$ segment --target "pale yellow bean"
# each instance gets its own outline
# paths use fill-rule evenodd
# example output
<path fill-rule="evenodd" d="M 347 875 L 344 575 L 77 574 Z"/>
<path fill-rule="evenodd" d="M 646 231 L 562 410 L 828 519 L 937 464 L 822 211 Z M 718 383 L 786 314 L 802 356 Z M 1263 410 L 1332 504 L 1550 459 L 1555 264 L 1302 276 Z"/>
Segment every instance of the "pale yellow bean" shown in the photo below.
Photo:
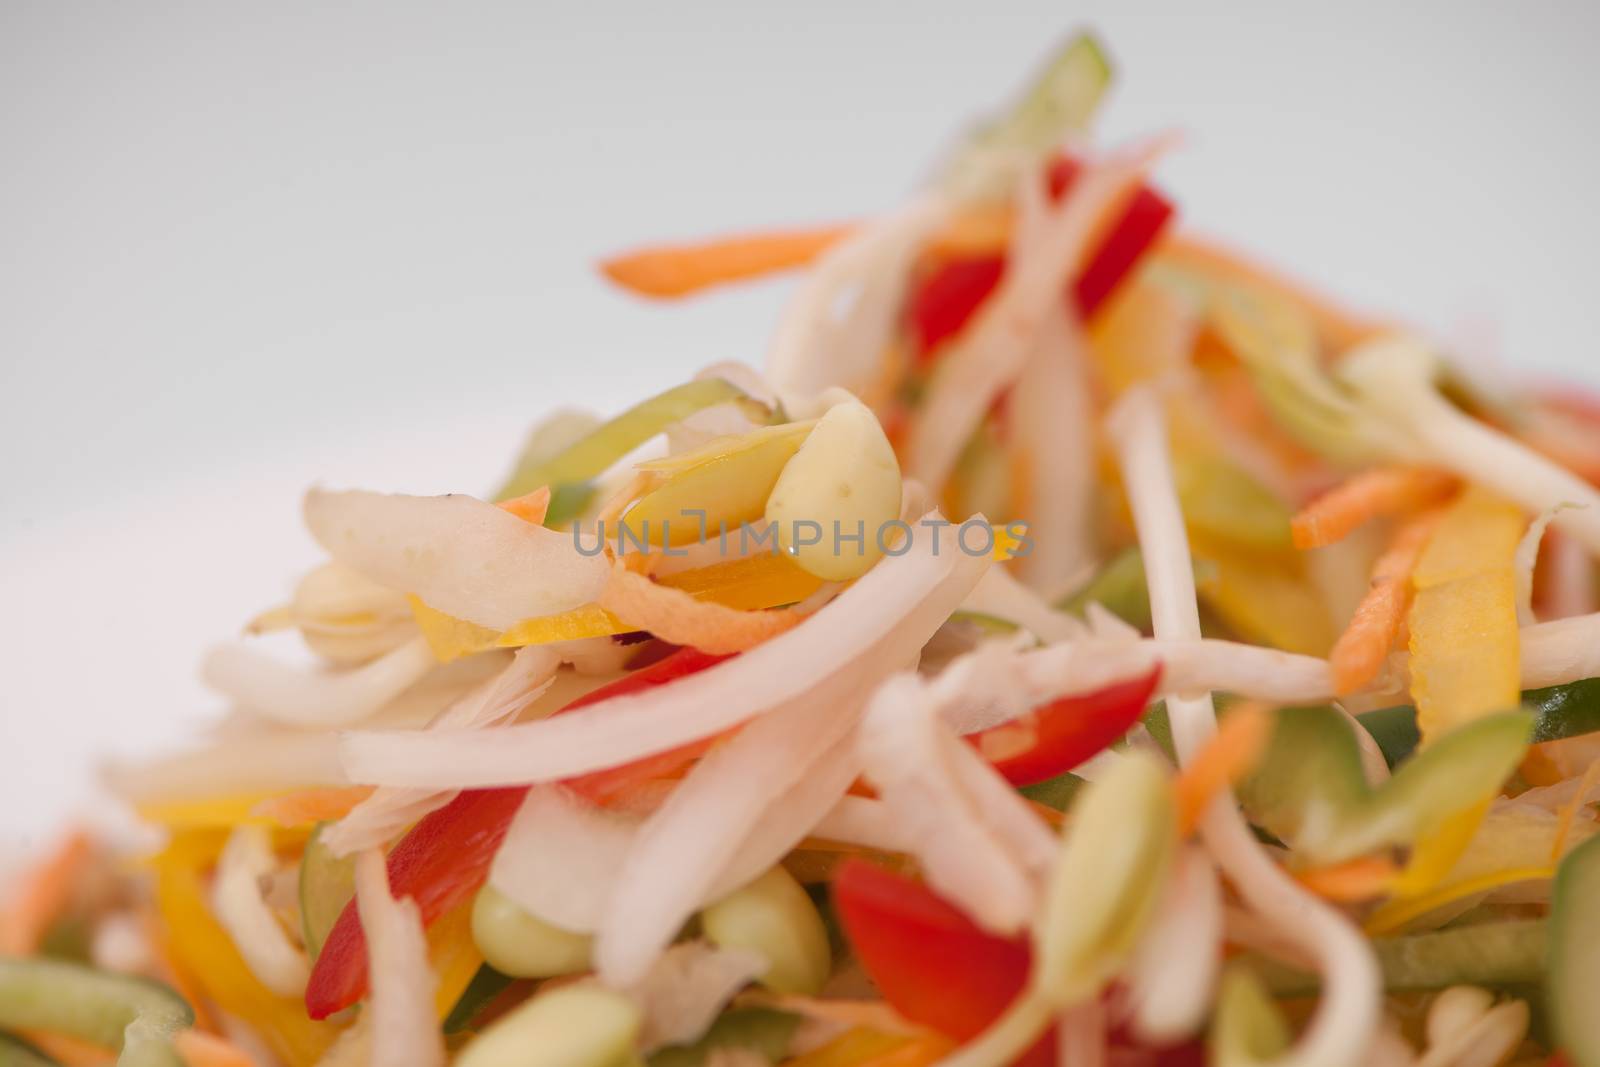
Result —
<path fill-rule="evenodd" d="M 488 963 L 505 974 L 523 978 L 543 978 L 582 972 L 589 968 L 591 941 L 589 936 L 568 931 L 544 922 L 491 886 L 485 885 L 478 893 L 472 912 L 472 929 L 474 940 Z"/>
<path fill-rule="evenodd" d="M 641 1063 L 635 1045 L 642 1023 L 642 1013 L 631 998 L 596 986 L 570 985 L 538 995 L 489 1026 L 463 1049 L 455 1061 L 456 1067 L 627 1067 Z"/>
<path fill-rule="evenodd" d="M 881 556 L 880 537 L 892 541 L 887 524 L 898 518 L 901 499 L 901 475 L 894 452 L 874 414 L 861 402 L 850 400 L 831 407 L 785 466 L 766 502 L 765 517 L 776 525 L 779 543 L 803 569 L 828 581 L 849 581 L 868 571 Z"/>
<path fill-rule="evenodd" d="M 707 939 L 720 947 L 749 949 L 766 958 L 769 968 L 756 980 L 776 993 L 817 994 L 831 971 L 831 955 L 827 931 L 814 904 L 799 883 L 781 867 L 775 867 L 761 877 L 706 908 L 701 915 L 701 928 Z"/>

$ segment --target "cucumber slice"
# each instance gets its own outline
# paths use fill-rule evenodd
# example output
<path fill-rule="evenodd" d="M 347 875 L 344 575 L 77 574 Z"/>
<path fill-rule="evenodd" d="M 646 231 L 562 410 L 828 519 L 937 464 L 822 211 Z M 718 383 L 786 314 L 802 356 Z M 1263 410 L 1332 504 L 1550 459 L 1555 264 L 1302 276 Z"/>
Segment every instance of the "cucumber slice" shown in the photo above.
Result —
<path fill-rule="evenodd" d="M 1600 837 L 1594 837 L 1569 853 L 1559 868 L 1552 888 L 1551 937 L 1548 983 L 1550 1018 L 1557 1041 L 1573 1067 L 1600 1067 L 1600 979 Z"/>
<path fill-rule="evenodd" d="M 327 822 L 316 826 L 305 848 L 299 874 L 299 897 L 303 938 L 308 956 L 314 962 L 335 922 L 354 895 L 354 856 L 340 858 L 333 855 L 322 841 Z"/>
<path fill-rule="evenodd" d="M 1523 706 L 1534 714 L 1534 724 L 1531 743 L 1559 740 L 1600 731 L 1600 678 L 1591 678 L 1545 688 L 1523 691 Z M 1415 709 L 1407 704 L 1362 713 L 1356 717 L 1374 737 L 1391 768 L 1415 751 L 1420 739 L 1415 720 Z"/>
<path fill-rule="evenodd" d="M 1545 920 L 1531 919 L 1482 923 L 1413 935 L 1375 939 L 1371 944 L 1377 956 L 1386 990 L 1392 992 L 1437 990 L 1464 984 L 1499 988 L 1539 981 L 1544 975 L 1549 926 Z M 1261 958 L 1250 958 L 1250 964 L 1275 996 L 1292 997 L 1314 994 L 1320 986 L 1316 976 Z"/>
<path fill-rule="evenodd" d="M 183 1067 L 169 1040 L 174 1032 L 193 1024 L 193 1011 L 178 994 L 158 982 L 69 962 L 38 958 L 0 958 L 0 1029 L 35 1029 L 72 1036 L 96 1045 L 120 1050 L 119 1067 Z"/>

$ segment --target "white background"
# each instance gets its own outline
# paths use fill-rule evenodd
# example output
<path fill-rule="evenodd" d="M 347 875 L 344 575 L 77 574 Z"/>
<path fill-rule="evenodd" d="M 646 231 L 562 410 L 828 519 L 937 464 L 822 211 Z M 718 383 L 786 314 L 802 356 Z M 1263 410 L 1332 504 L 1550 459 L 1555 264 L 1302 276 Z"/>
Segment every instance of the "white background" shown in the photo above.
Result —
<path fill-rule="evenodd" d="M 1592 381 L 1600 85 L 1591 62 L 1600 9 L 1588 4 L 999 4 L 983 3 L 640 4 L 0 3 L 0 753 L 0 851 L 35 838 L 83 797 L 98 755 L 172 745 L 215 708 L 192 677 L 196 654 L 282 594 L 315 553 L 297 522 L 297 494 L 309 482 L 483 492 L 498 478 L 531 418 L 557 402 L 613 409 L 726 357 L 759 360 L 783 282 L 675 306 L 644 305 L 606 290 L 589 264 L 628 244 L 756 226 L 858 217 L 896 201 L 966 118 L 1006 96 L 1066 29 L 1089 22 L 1104 31 L 1120 70 L 1103 130 L 1113 138 L 1180 126 L 1190 138 L 1161 174 L 1189 224 L 1256 250 L 1348 299 L 1498 351 L 1513 365 Z"/>

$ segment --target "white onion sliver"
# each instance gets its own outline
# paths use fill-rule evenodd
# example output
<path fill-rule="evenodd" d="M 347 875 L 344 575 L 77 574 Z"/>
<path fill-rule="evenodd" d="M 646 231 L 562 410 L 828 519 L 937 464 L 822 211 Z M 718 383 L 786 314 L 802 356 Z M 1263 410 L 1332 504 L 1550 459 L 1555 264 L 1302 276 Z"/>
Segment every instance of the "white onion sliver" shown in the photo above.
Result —
<path fill-rule="evenodd" d="M 237 733 L 208 746 L 143 762 L 115 762 L 104 773 L 109 787 L 134 804 L 152 804 L 204 799 L 223 795 L 280 792 L 299 788 L 350 784 L 338 760 L 334 733 L 272 729 Z"/>
<path fill-rule="evenodd" d="M 1059 852 L 1060 842 L 1034 809 L 973 747 L 946 730 L 939 730 L 940 740 L 953 779 L 968 796 L 976 814 L 1035 877 L 1042 879 L 1046 877 Z"/>
<path fill-rule="evenodd" d="M 553 646 L 530 646 L 519 650 L 500 673 L 483 683 L 446 708 L 428 726 L 428 730 L 479 729 L 495 726 L 515 716 L 550 688 L 563 657 Z M 334 855 L 342 856 L 385 843 L 405 827 L 452 801 L 457 791 L 381 787 L 328 829 L 322 840 Z"/>
<path fill-rule="evenodd" d="M 1562 510 L 1585 506 L 1564 502 L 1547 508 L 1536 517 L 1525 532 L 1516 549 L 1513 562 L 1516 580 L 1516 604 L 1519 626 L 1526 627 L 1533 625 L 1537 620 L 1532 605 L 1535 568 L 1544 534 L 1549 525 Z"/>
<path fill-rule="evenodd" d="M 309 974 L 309 964 L 304 954 L 292 943 L 262 895 L 261 880 L 273 872 L 277 864 L 266 829 L 258 826 L 240 825 L 232 831 L 220 855 L 211 892 L 212 910 L 256 978 L 268 989 L 279 996 L 296 997 L 303 993 Z"/>
<path fill-rule="evenodd" d="M 446 1057 L 433 1005 L 436 980 L 430 968 L 427 942 L 419 910 L 412 899 L 397 902 L 391 895 L 382 851 L 371 849 L 357 855 L 355 882 L 360 923 L 367 943 L 371 989 L 364 1015 L 372 1016 L 372 1062 L 389 1067 L 444 1067 Z"/>
<path fill-rule="evenodd" d="M 709 736 L 831 685 L 886 639 L 914 641 L 917 649 L 975 585 L 990 560 L 949 550 L 935 551 L 930 537 L 918 537 L 902 556 L 885 559 L 815 614 L 791 630 L 715 666 L 653 690 L 614 697 L 570 714 L 485 732 L 415 733 L 356 732 L 341 738 L 341 759 L 353 779 L 378 784 L 452 788 L 517 784 L 555 780 L 613 766 Z"/>
<path fill-rule="evenodd" d="M 282 663 L 256 649 L 241 645 L 224 645 L 209 651 L 202 664 L 201 677 L 209 687 L 268 719 L 292 726 L 334 728 L 351 725 L 373 714 L 424 678 L 438 664 L 423 637 L 418 636 L 360 667 L 338 671 L 308 670 Z"/>
<path fill-rule="evenodd" d="M 558 785 L 532 786 L 491 865 L 489 883 L 536 917 L 563 929 L 584 934 L 598 929 L 638 831 L 638 820 L 603 810 L 576 797 Z"/>
<path fill-rule="evenodd" d="M 313 489 L 306 494 L 303 511 L 310 532 L 335 560 L 392 589 L 414 594 L 436 610 L 494 629 L 506 629 L 526 618 L 563 612 L 594 601 L 605 584 L 607 561 L 601 556 L 580 555 L 571 534 L 538 527 L 486 502 L 461 494 L 431 497 Z"/>
<path fill-rule="evenodd" d="M 1086 342 L 1080 326 L 1059 300 L 1045 317 L 1039 336 L 1028 355 L 1011 396 L 1009 415 L 1012 445 L 1026 460 L 1023 466 L 1028 482 L 1024 497 L 1032 551 L 1017 562 L 1029 584 L 1051 599 L 1066 594 L 1094 563 L 1093 534 L 1096 447 L 1092 406 L 1087 386 Z"/>
<path fill-rule="evenodd" d="M 831 841 L 890 852 L 907 851 L 911 846 L 911 839 L 898 825 L 891 810 L 880 800 L 854 796 L 843 796 L 812 829 L 815 836 Z"/>
<path fill-rule="evenodd" d="M 917 676 L 904 673 L 879 686 L 862 725 L 859 749 L 865 774 L 906 834 L 930 886 L 952 901 L 982 926 L 996 933 L 1013 934 L 1023 928 L 1033 914 L 1039 890 L 1028 866 L 988 824 L 950 766 L 949 730 L 937 717 L 936 705 Z"/>

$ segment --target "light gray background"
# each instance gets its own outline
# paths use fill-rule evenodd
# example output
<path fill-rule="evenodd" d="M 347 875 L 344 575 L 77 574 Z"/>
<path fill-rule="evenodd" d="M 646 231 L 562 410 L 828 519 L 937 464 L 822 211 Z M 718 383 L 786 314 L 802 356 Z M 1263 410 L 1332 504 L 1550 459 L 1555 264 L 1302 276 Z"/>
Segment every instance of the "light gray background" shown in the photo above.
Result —
<path fill-rule="evenodd" d="M 779 282 L 672 307 L 638 303 L 607 290 L 589 268 L 598 255 L 636 242 L 863 215 L 896 201 L 965 118 L 1003 98 L 1067 29 L 1087 21 L 1104 31 L 1120 70 L 1103 129 L 1113 137 L 1180 126 L 1190 137 L 1161 173 L 1189 225 L 1230 238 L 1362 305 L 1391 311 L 1532 370 L 1597 379 L 1592 367 L 1600 85 L 1591 62 L 1600 8 L 1581 4 L 1005 4 L 979 3 L 644 4 L 0 3 L 0 752 L 0 850 L 32 837 L 83 797 L 96 754 L 172 745 L 214 707 L 192 678 L 196 653 L 283 593 L 314 552 L 298 526 L 297 493 L 312 480 L 387 488 L 485 490 L 503 470 L 526 423 L 554 402 L 613 407 L 719 358 L 759 359 L 785 285 Z"/>

